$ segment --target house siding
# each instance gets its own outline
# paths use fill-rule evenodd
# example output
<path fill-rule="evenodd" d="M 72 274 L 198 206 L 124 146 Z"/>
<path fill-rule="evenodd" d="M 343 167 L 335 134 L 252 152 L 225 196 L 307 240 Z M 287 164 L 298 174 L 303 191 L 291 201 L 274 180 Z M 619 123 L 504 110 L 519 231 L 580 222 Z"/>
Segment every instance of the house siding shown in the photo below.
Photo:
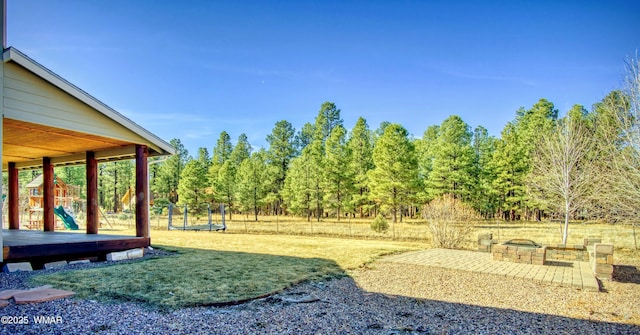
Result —
<path fill-rule="evenodd" d="M 132 143 L 145 143 L 148 141 L 137 134 L 123 127 L 117 122 L 103 115 L 96 113 L 94 109 L 70 95 L 64 92 L 32 73 L 12 62 L 6 62 L 4 66 L 4 81 L 3 85 L 4 99 L 4 117 L 18 120 L 107 137 Z"/>

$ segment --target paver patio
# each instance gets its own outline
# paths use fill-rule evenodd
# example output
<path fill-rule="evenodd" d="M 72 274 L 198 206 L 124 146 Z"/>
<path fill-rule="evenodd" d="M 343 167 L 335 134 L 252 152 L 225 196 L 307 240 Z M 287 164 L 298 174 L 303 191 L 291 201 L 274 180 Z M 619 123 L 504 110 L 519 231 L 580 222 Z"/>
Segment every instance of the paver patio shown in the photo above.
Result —
<path fill-rule="evenodd" d="M 467 271 L 500 275 L 508 277 L 528 279 L 543 283 L 549 283 L 561 286 L 572 287 L 586 290 L 599 291 L 599 284 L 587 262 L 547 261 L 546 265 L 539 265 L 525 264 L 493 260 L 491 254 L 471 251 L 442 249 L 431 249 L 400 254 L 383 258 L 379 261 L 419 265 Z"/>

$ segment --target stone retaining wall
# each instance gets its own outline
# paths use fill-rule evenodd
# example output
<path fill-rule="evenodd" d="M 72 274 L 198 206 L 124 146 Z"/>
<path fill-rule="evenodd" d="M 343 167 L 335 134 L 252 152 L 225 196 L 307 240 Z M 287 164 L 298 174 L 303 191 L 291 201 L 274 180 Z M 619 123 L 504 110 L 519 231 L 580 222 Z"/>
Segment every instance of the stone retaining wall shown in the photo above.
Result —
<path fill-rule="evenodd" d="M 491 253 L 492 251 L 492 247 L 493 245 L 498 243 L 498 241 L 493 239 L 492 237 L 493 237 L 492 233 L 487 233 L 489 234 L 480 234 L 478 237 L 478 251 L 480 252 Z"/>
<path fill-rule="evenodd" d="M 585 262 L 589 260 L 589 254 L 585 245 L 573 245 L 557 244 L 553 245 L 547 246 L 547 250 L 546 254 L 547 256 L 546 260 L 571 261 L 585 261 Z"/>
<path fill-rule="evenodd" d="M 493 259 L 495 260 L 538 265 L 544 265 L 546 257 L 546 247 L 536 248 L 528 247 L 508 246 L 500 244 L 495 244 L 492 248 Z"/>
<path fill-rule="evenodd" d="M 611 244 L 607 244 L 597 243 L 589 247 L 591 259 L 590 260 L 591 267 L 595 275 L 598 279 L 605 280 L 612 280 L 613 274 L 613 260 L 614 246 Z"/>
<path fill-rule="evenodd" d="M 603 244 L 600 239 L 589 238 L 585 239 L 583 245 L 568 245 L 560 244 L 536 248 L 516 246 L 510 246 L 499 244 L 497 240 L 494 241 L 492 233 L 482 234 L 478 236 L 478 251 L 492 253 L 493 259 L 495 260 L 529 264 L 544 265 L 546 261 L 581 261 L 590 263 L 593 273 L 598 279 L 605 280 L 612 280 L 613 274 L 613 262 L 614 246 L 611 244 Z"/>

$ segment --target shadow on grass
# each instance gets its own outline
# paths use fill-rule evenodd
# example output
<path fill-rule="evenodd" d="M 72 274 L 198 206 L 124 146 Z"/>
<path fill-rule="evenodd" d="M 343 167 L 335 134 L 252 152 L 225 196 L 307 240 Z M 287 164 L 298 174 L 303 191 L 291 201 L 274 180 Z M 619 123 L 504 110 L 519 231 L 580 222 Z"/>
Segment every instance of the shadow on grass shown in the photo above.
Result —
<path fill-rule="evenodd" d="M 176 251 L 175 255 L 131 261 L 124 263 L 113 263 L 86 269 L 59 272 L 34 276 L 31 282 L 37 285 L 50 284 L 57 288 L 72 290 L 81 298 L 100 300 L 136 301 L 157 309 L 171 309 L 196 306 L 220 306 L 237 304 L 273 294 L 301 282 L 345 275 L 343 270 L 333 261 L 319 258 L 304 258 L 251 253 L 205 250 L 175 247 L 171 246 L 165 250 Z"/>
<path fill-rule="evenodd" d="M 637 266 L 625 265 L 614 265 L 613 280 L 617 282 L 625 283 L 629 283 L 640 284 L 640 272 Z"/>

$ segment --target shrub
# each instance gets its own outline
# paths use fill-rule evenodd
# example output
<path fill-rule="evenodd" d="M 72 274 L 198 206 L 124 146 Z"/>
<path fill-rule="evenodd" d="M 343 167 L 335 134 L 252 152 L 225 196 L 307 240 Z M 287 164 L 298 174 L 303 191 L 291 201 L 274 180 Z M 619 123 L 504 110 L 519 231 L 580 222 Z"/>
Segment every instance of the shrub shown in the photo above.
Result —
<path fill-rule="evenodd" d="M 441 197 L 433 200 L 425 206 L 424 215 L 428 222 L 434 247 L 453 249 L 460 248 L 473 229 L 473 221 L 479 217 L 477 213 L 473 208 L 451 195 L 445 195 Z"/>
<path fill-rule="evenodd" d="M 379 214 L 378 215 L 372 222 L 371 225 L 371 229 L 378 233 L 384 233 L 388 230 L 389 226 L 386 219 L 385 219 L 383 215 Z"/>
<path fill-rule="evenodd" d="M 118 217 L 119 220 L 124 221 L 130 220 L 132 217 L 132 215 L 128 214 L 130 213 L 122 212 Z"/>

